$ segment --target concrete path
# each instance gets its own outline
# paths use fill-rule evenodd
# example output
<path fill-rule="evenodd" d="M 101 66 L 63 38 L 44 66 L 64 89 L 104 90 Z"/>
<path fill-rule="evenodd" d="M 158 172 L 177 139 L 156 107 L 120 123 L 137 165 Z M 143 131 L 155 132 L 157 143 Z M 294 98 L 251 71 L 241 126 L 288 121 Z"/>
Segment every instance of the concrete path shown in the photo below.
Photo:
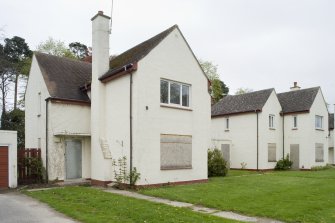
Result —
<path fill-rule="evenodd" d="M 166 199 L 153 197 L 145 195 L 144 195 L 134 192 L 123 190 L 119 190 L 111 188 L 107 188 L 109 189 L 103 189 L 104 191 L 129 197 L 146 200 L 148 201 L 160 203 L 176 207 L 184 207 L 189 208 L 193 211 L 212 215 L 228 219 L 236 220 L 245 222 L 266 223 L 284 223 L 281 221 L 266 218 L 254 217 L 247 216 L 227 211 L 223 211 L 216 209 L 199 206 L 189 203 L 183 202 L 173 201 Z"/>
<path fill-rule="evenodd" d="M 3 223 L 46 223 L 44 222 L 53 223 L 74 223 L 77 222 L 59 213 L 52 209 L 48 206 L 38 201 L 20 193 L 16 192 L 10 192 L 6 193 L 0 193 L 0 222 Z"/>

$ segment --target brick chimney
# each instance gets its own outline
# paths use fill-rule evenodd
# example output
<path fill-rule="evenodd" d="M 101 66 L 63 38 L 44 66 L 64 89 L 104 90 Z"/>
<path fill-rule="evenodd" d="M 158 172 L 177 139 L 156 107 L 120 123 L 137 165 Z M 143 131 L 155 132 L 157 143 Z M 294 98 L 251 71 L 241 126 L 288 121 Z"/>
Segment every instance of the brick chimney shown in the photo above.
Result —
<path fill-rule="evenodd" d="M 295 83 L 294 81 L 294 86 L 289 88 L 291 89 L 289 90 L 294 91 L 299 90 L 302 88 L 298 86 L 296 81 Z"/>

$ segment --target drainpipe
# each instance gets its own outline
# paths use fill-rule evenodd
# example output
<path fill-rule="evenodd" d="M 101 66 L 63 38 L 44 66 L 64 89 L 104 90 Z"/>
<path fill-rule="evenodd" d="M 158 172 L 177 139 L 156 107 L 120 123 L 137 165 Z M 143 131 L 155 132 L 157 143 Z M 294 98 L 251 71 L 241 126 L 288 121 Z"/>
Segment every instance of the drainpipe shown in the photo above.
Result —
<path fill-rule="evenodd" d="M 49 97 L 45 99 L 46 103 L 46 156 L 45 154 L 46 160 L 46 180 L 47 184 L 49 182 L 48 171 L 48 103 L 51 98 Z"/>
<path fill-rule="evenodd" d="M 130 112 L 129 110 L 130 116 L 130 184 L 132 181 L 132 176 L 131 172 L 133 168 L 133 137 L 132 132 L 133 134 L 132 127 L 133 122 L 132 111 L 132 90 L 133 84 L 132 71 L 130 74 Z"/>
<path fill-rule="evenodd" d="M 283 111 L 281 111 L 282 119 L 282 132 L 283 132 L 282 136 L 283 134 L 282 138 L 283 136 L 282 140 L 283 146 L 282 157 L 284 160 L 285 156 L 285 137 L 284 139 L 285 134 L 285 130 L 284 117 L 285 117 Z"/>
<path fill-rule="evenodd" d="M 257 110 L 255 110 L 257 118 L 257 170 L 259 170 L 259 111 Z"/>

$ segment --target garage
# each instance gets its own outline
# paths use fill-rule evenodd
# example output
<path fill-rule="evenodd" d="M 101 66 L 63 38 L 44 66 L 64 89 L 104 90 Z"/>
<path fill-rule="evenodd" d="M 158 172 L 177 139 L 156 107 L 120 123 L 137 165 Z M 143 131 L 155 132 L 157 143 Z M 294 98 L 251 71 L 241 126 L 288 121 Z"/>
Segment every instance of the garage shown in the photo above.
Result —
<path fill-rule="evenodd" d="M 7 131 L 1 130 L 0 133 L 0 189 L 16 188 L 17 186 L 17 132 L 15 131 Z"/>
<path fill-rule="evenodd" d="M 9 176 L 8 169 L 8 147 L 6 146 L 0 146 L 0 188 L 5 188 L 9 187 L 8 181 Z"/>

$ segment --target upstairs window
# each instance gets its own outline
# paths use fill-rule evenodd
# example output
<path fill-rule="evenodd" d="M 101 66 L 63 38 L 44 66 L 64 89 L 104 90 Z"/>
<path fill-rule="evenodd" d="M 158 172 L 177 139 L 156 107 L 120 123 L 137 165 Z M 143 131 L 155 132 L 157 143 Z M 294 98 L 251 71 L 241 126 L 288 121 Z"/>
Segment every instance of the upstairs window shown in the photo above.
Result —
<path fill-rule="evenodd" d="M 161 80 L 160 83 L 160 102 L 164 104 L 175 105 L 185 107 L 189 107 L 190 105 L 190 85 L 180 83 L 166 80 Z"/>
<path fill-rule="evenodd" d="M 298 120 L 297 121 L 297 116 L 293 116 L 293 128 L 296 129 L 298 128 L 297 122 Z"/>
<path fill-rule="evenodd" d="M 228 130 L 229 130 L 229 118 L 226 118 L 225 122 L 226 120 L 225 125 L 225 129 Z"/>
<path fill-rule="evenodd" d="M 318 129 L 323 129 L 323 116 L 316 115 L 315 118 L 315 128 Z"/>
<path fill-rule="evenodd" d="M 270 129 L 274 129 L 275 128 L 274 124 L 274 120 L 275 116 L 273 115 L 269 115 L 269 127 Z"/>

